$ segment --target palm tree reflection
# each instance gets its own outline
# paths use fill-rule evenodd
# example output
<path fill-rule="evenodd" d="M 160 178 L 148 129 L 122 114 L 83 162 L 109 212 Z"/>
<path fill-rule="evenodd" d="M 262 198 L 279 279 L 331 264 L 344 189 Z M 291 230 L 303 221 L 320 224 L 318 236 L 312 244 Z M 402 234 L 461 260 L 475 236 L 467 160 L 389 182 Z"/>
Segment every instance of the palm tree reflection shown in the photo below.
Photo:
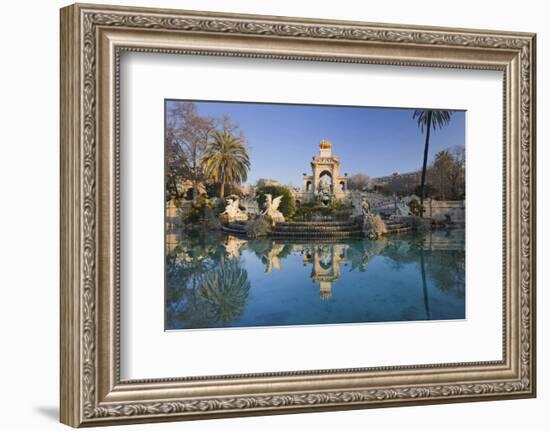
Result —
<path fill-rule="evenodd" d="M 248 274 L 239 264 L 238 260 L 231 260 L 226 262 L 214 270 L 206 274 L 204 281 L 199 291 L 199 296 L 205 309 L 205 313 L 212 322 L 218 323 L 224 326 L 229 322 L 239 317 L 244 312 L 245 304 L 249 294 L 250 288 L 250 282 L 248 278 Z"/>
<path fill-rule="evenodd" d="M 219 238 L 200 238 L 184 237 L 180 241 L 177 247 L 171 246 L 171 250 L 166 256 L 166 328 L 200 328 L 226 325 L 231 321 L 239 318 L 243 313 L 250 289 L 250 283 L 246 270 L 242 268 L 234 247 L 225 248 Z"/>

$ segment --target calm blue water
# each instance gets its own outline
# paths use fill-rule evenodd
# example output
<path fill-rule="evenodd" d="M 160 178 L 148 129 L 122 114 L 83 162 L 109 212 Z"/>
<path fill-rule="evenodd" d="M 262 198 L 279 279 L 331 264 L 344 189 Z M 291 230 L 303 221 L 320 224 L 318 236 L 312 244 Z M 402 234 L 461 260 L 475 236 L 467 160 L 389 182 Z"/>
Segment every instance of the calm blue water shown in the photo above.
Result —
<path fill-rule="evenodd" d="M 339 240 L 328 242 L 290 242 L 265 240 L 248 240 L 224 236 L 194 238 L 171 235 L 167 238 L 168 252 L 166 258 L 166 329 L 208 328 L 402 321 L 460 319 L 465 319 L 465 262 L 463 229 L 440 230 L 426 234 L 403 234 L 376 241 L 366 240 Z"/>

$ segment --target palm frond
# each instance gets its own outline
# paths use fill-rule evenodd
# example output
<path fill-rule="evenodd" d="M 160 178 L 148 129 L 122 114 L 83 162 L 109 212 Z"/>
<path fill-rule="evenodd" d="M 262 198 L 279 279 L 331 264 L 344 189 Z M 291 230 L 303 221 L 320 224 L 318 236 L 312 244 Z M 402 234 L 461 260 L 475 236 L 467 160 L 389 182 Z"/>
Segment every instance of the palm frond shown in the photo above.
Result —
<path fill-rule="evenodd" d="M 422 110 L 415 110 L 413 114 L 413 119 L 417 121 L 418 126 L 420 127 L 422 132 L 429 127 L 433 130 L 438 128 L 440 129 L 450 123 L 453 112 L 448 110 L 433 110 L 426 109 Z M 428 122 L 430 123 L 428 126 Z"/>

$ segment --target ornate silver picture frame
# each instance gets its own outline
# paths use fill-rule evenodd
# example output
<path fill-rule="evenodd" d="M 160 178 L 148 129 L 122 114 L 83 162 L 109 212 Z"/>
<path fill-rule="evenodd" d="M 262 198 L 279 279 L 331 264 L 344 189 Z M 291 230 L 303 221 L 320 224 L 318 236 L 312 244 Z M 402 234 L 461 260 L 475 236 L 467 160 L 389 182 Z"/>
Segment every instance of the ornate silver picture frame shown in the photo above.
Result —
<path fill-rule="evenodd" d="M 535 34 L 289 18 L 75 4 L 61 10 L 61 423 L 75 427 L 145 422 L 288 413 L 534 397 L 536 385 L 535 302 Z M 182 375 L 167 379 L 123 380 L 120 373 L 120 259 L 119 176 L 120 56 L 124 52 L 161 53 L 294 61 L 366 64 L 502 71 L 503 77 L 503 233 L 502 249 L 494 252 L 503 254 L 502 359 L 494 361 L 332 369 L 192 377 Z"/>

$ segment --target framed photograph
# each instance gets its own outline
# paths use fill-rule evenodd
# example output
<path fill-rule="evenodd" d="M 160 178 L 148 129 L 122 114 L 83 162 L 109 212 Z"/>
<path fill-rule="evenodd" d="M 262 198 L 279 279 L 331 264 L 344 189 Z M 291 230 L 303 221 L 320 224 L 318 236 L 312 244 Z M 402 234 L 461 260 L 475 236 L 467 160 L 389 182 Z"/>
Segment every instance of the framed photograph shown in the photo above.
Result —
<path fill-rule="evenodd" d="M 61 422 L 76 427 L 130 423 L 534 397 L 536 392 L 535 297 L 535 34 L 91 5 L 74 5 L 61 9 Z"/>

